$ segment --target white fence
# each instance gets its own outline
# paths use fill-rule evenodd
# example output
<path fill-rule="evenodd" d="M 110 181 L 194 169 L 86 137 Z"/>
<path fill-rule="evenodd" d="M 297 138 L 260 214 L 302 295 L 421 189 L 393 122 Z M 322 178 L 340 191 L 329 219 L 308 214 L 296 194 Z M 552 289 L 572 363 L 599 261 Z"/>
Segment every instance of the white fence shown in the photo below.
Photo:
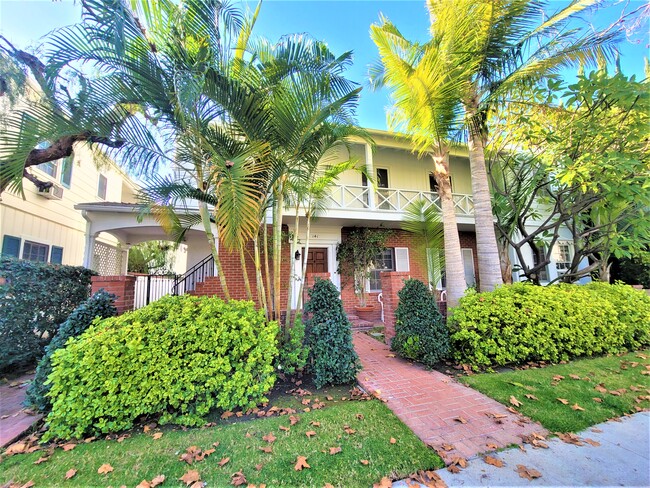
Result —
<path fill-rule="evenodd" d="M 143 275 L 138 275 L 136 279 L 134 295 L 134 309 L 138 309 L 150 303 L 159 299 L 164 296 L 172 294 L 175 277 L 171 276 Z"/>

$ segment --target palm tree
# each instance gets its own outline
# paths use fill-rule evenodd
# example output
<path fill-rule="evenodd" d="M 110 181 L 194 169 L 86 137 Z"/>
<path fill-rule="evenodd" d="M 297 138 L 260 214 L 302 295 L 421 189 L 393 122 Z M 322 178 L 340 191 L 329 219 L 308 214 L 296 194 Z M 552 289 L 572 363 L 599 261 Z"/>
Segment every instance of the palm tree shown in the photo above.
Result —
<path fill-rule="evenodd" d="M 610 46 L 616 35 L 616 31 L 608 34 L 592 33 L 583 34 L 577 29 L 570 28 L 569 24 L 579 13 L 596 4 L 598 0 L 575 0 L 548 18 L 544 18 L 550 4 L 536 0 L 427 0 L 431 20 L 430 33 L 433 39 L 457 33 L 466 41 L 454 51 L 441 54 L 464 58 L 471 54 L 470 60 L 458 81 L 463 90 L 456 95 L 464 108 L 467 129 L 475 213 L 477 246 L 481 291 L 489 291 L 502 282 L 499 253 L 496 240 L 488 179 L 485 162 L 485 144 L 488 127 L 486 123 L 488 113 L 495 105 L 510 102 L 507 98 L 514 87 L 536 82 L 568 66 L 595 63 L 599 56 L 613 54 Z M 465 18 L 468 22 L 458 22 Z"/>
<path fill-rule="evenodd" d="M 381 63 L 371 68 L 371 83 L 373 87 L 386 86 L 391 89 L 392 106 L 388 116 L 389 128 L 407 133 L 413 144 L 415 152 L 422 156 L 431 157 L 433 164 L 433 174 L 438 185 L 444 232 L 444 249 L 447 274 L 447 299 L 450 307 L 456 306 L 466 287 L 461 248 L 451 187 L 449 162 L 450 140 L 459 126 L 461 84 L 457 80 L 463 80 L 467 62 L 460 57 L 451 56 L 464 41 L 453 32 L 447 32 L 434 38 L 427 45 L 409 42 L 388 19 L 382 17 L 379 24 L 371 25 L 371 37 L 379 49 Z M 457 22 L 462 23 L 465 19 L 459 18 Z"/>

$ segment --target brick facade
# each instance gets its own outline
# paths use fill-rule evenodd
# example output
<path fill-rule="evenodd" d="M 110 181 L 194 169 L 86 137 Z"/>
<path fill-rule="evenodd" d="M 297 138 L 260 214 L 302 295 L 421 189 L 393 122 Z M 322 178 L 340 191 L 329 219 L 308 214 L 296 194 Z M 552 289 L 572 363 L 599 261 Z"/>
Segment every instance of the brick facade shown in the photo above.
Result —
<path fill-rule="evenodd" d="M 93 294 L 102 289 L 117 296 L 115 303 L 118 313 L 121 314 L 127 311 L 132 311 L 134 307 L 134 297 L 136 276 L 93 276 L 91 279 L 91 293 Z"/>
<path fill-rule="evenodd" d="M 382 272 L 381 276 L 384 310 L 384 333 L 387 343 L 390 344 L 390 342 L 395 335 L 395 314 L 399 301 L 397 294 L 404 286 L 404 281 L 410 277 L 410 273 L 406 272 Z"/>

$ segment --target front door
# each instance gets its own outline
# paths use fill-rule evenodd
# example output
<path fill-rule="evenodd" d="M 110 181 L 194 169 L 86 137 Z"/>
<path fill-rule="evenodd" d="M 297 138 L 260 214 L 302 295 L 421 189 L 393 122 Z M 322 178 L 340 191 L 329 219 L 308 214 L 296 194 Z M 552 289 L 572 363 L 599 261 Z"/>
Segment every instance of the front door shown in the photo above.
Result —
<path fill-rule="evenodd" d="M 314 273 L 326 273 L 329 271 L 328 266 L 328 248 L 309 248 L 307 259 L 307 265 L 306 272 L 307 274 Z M 304 247 L 303 249 L 303 256 L 304 254 Z"/>

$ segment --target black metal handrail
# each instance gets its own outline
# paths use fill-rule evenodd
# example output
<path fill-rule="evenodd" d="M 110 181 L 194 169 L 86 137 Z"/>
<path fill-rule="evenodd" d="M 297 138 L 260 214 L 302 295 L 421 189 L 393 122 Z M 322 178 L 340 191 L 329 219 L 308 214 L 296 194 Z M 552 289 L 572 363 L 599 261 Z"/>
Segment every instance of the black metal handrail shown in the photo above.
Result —
<path fill-rule="evenodd" d="M 200 262 L 191 268 L 182 275 L 178 276 L 174 282 L 172 294 L 176 296 L 185 294 L 189 291 L 193 291 L 198 283 L 203 282 L 208 277 L 215 276 L 214 256 L 210 254 Z"/>

